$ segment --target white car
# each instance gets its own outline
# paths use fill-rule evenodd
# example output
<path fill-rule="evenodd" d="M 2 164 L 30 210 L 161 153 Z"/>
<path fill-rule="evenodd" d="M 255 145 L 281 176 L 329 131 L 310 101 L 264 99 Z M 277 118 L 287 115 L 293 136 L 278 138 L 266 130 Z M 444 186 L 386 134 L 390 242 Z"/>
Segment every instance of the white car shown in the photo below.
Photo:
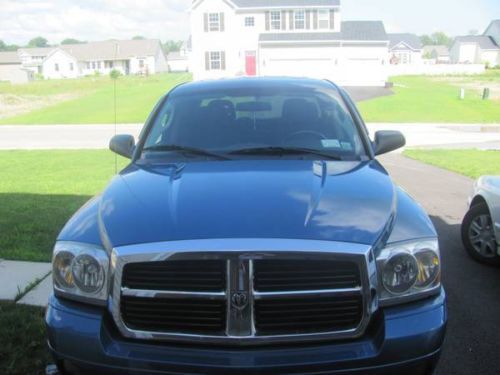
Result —
<path fill-rule="evenodd" d="M 477 180 L 474 186 L 473 192 L 469 200 L 469 209 L 463 220 L 461 230 L 463 243 L 467 251 L 471 257 L 481 262 L 496 265 L 500 265 L 500 176 L 484 176 Z"/>

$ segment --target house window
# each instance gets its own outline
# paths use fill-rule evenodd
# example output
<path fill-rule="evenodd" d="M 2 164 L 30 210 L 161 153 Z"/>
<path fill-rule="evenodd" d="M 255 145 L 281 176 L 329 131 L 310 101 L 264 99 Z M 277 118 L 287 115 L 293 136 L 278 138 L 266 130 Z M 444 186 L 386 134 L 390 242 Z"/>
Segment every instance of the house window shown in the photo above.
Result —
<path fill-rule="evenodd" d="M 245 17 L 245 22 L 244 20 L 245 27 L 254 27 L 255 25 L 255 18 L 253 17 Z"/>
<path fill-rule="evenodd" d="M 140 69 L 144 68 L 144 60 L 140 59 L 142 60 L 139 60 L 139 68 L 142 68 Z"/>
<path fill-rule="evenodd" d="M 101 62 L 99 62 L 101 61 L 97 62 L 97 69 L 101 69 Z"/>
<path fill-rule="evenodd" d="M 221 53 L 217 51 L 215 52 L 210 52 L 209 56 L 210 60 L 209 62 L 210 68 L 210 70 L 221 70 L 222 66 L 221 55 Z"/>
<path fill-rule="evenodd" d="M 96 67 L 96 63 L 94 62 L 92 62 L 92 69 L 95 69 Z"/>
<path fill-rule="evenodd" d="M 281 12 L 279 11 L 274 11 L 270 12 L 270 25 L 272 30 L 280 30 L 281 28 Z"/>
<path fill-rule="evenodd" d="M 55 66 L 55 71 L 57 71 L 58 73 L 59 69 L 59 64 L 56 63 Z"/>
<path fill-rule="evenodd" d="M 109 67 L 112 68 L 114 67 L 114 62 L 112 61 L 109 62 Z"/>
<path fill-rule="evenodd" d="M 305 29 L 305 12 L 304 10 L 294 11 L 294 19 L 295 29 Z"/>
<path fill-rule="evenodd" d="M 209 31 L 220 31 L 220 17 L 219 13 L 209 13 L 208 17 L 209 21 Z"/>
<path fill-rule="evenodd" d="M 318 11 L 318 28 L 321 29 L 329 29 L 330 27 L 330 14 L 329 10 L 325 9 L 322 9 Z"/>
<path fill-rule="evenodd" d="M 74 65 L 75 64 L 71 63 L 69 65 L 70 70 L 73 71 L 74 69 Z"/>

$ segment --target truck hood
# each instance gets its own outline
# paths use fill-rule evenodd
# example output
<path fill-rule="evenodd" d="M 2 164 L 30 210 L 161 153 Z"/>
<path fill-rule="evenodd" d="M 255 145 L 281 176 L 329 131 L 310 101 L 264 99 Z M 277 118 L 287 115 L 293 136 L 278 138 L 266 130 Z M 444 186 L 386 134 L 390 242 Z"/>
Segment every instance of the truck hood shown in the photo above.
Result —
<path fill-rule="evenodd" d="M 242 161 L 217 161 L 143 166 L 131 165 L 112 181 L 101 197 L 98 215 L 101 234 L 114 247 L 132 244 L 193 239 L 256 238 L 277 238 L 327 240 L 372 244 L 382 235 L 395 211 L 395 188 L 387 173 L 377 161 L 355 162 L 292 160 L 246 160 Z"/>

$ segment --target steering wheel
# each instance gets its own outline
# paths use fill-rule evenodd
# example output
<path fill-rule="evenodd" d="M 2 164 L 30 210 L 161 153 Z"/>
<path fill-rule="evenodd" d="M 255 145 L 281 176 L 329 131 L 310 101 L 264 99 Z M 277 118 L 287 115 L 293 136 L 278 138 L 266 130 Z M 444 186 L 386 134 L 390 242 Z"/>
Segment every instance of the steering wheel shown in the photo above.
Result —
<path fill-rule="evenodd" d="M 291 139 L 295 138 L 299 136 L 308 135 L 312 135 L 322 140 L 324 140 L 328 138 L 323 134 L 319 132 L 311 130 L 302 130 L 293 133 L 285 137 L 284 142 L 285 142 Z"/>

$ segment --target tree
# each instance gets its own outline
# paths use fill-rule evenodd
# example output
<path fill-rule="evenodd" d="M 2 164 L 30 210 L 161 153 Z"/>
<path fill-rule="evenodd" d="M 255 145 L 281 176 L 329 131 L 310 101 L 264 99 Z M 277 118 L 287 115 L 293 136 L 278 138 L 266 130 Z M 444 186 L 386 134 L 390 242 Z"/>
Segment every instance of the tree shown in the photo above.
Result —
<path fill-rule="evenodd" d="M 424 45 L 432 45 L 435 43 L 429 35 L 423 35 L 421 36 L 420 37 L 421 43 Z"/>
<path fill-rule="evenodd" d="M 132 38 L 134 40 L 142 40 L 146 39 L 145 37 L 140 35 L 137 35 Z"/>
<path fill-rule="evenodd" d="M 432 34 L 432 38 L 435 42 L 435 45 L 444 45 L 448 46 L 451 45 L 452 41 L 453 40 L 449 37 L 443 32 L 436 32 Z"/>
<path fill-rule="evenodd" d="M 28 47 L 48 47 L 48 40 L 40 36 L 30 40 L 28 44 Z"/>
<path fill-rule="evenodd" d="M 167 53 L 170 52 L 178 51 L 181 49 L 183 42 L 181 41 L 167 40 L 163 45 L 163 47 Z"/>
<path fill-rule="evenodd" d="M 18 51 L 16 50 L 20 47 L 16 45 L 10 45 L 6 44 L 3 40 L 0 40 L 0 51 Z"/>
<path fill-rule="evenodd" d="M 71 38 L 67 38 L 62 41 L 61 40 L 61 45 L 76 44 L 83 44 L 86 42 Z"/>

